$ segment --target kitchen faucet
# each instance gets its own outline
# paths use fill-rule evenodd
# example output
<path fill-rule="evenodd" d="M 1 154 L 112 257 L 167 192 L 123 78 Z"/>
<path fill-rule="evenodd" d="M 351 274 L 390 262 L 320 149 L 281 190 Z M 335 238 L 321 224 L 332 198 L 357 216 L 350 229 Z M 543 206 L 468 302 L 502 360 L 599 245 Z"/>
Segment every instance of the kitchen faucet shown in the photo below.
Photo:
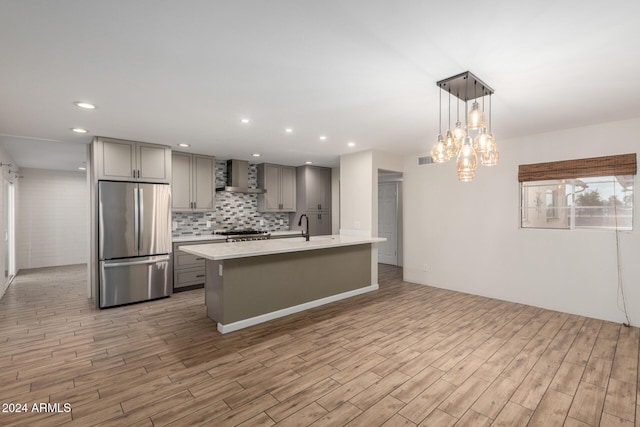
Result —
<path fill-rule="evenodd" d="M 309 219 L 307 215 L 306 214 L 302 214 L 299 219 L 298 226 L 301 226 L 302 224 L 302 217 L 305 217 L 306 219 L 306 234 L 303 229 L 302 234 L 305 238 L 307 242 L 308 241 L 310 240 L 309 223 Z"/>

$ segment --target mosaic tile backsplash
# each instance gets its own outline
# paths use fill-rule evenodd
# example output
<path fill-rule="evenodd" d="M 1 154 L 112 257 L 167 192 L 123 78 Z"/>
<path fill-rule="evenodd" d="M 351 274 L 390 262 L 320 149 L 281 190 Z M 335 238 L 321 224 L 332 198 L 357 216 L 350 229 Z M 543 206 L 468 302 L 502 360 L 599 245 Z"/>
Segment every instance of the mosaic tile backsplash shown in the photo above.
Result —
<path fill-rule="evenodd" d="M 217 192 L 215 198 L 215 212 L 173 212 L 172 219 L 174 226 L 173 237 L 188 235 L 201 235 L 210 234 L 214 231 L 229 230 L 239 228 L 252 228 L 269 231 L 281 231 L 289 229 L 289 213 L 263 213 L 257 211 L 257 194 L 235 193 Z M 216 187 L 224 187 L 226 180 L 226 160 L 216 160 Z M 249 164 L 249 188 L 257 188 L 257 164 Z M 211 222 L 212 227 L 207 227 L 207 221 Z"/>

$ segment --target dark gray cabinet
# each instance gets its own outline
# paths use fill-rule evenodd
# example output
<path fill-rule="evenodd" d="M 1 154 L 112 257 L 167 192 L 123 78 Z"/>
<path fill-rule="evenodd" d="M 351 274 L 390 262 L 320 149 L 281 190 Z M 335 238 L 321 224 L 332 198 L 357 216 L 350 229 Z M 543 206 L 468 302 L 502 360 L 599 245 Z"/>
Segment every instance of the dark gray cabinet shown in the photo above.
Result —
<path fill-rule="evenodd" d="M 313 166 L 301 166 L 296 168 L 296 183 L 297 187 L 296 196 L 296 212 L 290 215 L 289 221 L 291 229 L 296 230 L 302 228 L 297 226 L 299 218 L 303 214 L 307 214 L 309 218 L 309 227 L 311 235 L 324 235 L 331 234 L 332 230 L 331 215 L 331 169 L 323 167 Z"/>

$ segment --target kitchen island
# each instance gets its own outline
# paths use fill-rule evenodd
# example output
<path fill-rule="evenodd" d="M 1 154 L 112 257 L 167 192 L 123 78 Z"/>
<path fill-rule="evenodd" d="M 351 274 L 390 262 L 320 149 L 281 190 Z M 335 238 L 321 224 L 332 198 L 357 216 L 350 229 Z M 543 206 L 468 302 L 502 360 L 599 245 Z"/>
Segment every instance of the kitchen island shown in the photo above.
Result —
<path fill-rule="evenodd" d="M 378 265 L 372 262 L 372 247 L 378 242 L 384 241 L 384 238 L 330 235 L 326 236 L 312 236 L 308 242 L 302 237 L 296 238 L 181 246 L 180 250 L 205 258 L 205 300 L 208 316 L 217 322 L 217 329 L 223 334 L 321 305 L 378 289 L 377 280 L 371 280 L 378 275 L 371 273 Z"/>

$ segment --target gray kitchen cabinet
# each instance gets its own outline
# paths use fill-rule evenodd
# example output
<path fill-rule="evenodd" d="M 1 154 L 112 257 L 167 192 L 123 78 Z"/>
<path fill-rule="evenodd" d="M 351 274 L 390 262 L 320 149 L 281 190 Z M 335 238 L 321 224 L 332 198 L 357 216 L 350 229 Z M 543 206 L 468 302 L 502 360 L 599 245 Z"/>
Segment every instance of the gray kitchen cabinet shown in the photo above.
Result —
<path fill-rule="evenodd" d="M 308 212 L 324 211 L 331 212 L 331 169 L 323 167 L 311 166 L 302 166 L 297 168 L 297 178 L 299 185 L 297 196 L 302 203 L 298 203 L 298 209 L 303 208 Z"/>
<path fill-rule="evenodd" d="M 164 183 L 171 183 L 171 148 L 168 146 L 100 137 L 96 137 L 94 141 L 94 147 L 96 151 L 97 179 L 104 180 L 138 181 Z"/>
<path fill-rule="evenodd" d="M 258 212 L 292 212 L 296 210 L 296 171 L 294 167 L 280 165 L 268 164 L 263 163 L 258 165 L 258 187 L 266 189 L 266 193 L 258 195 Z"/>
<path fill-rule="evenodd" d="M 202 240 L 183 242 L 177 242 L 173 243 L 173 256 L 174 292 L 184 290 L 199 288 L 203 287 L 205 282 L 205 259 L 182 251 L 177 248 L 181 246 L 200 244 L 223 243 L 224 239 L 216 240 Z"/>
<path fill-rule="evenodd" d="M 330 213 L 322 212 L 317 212 L 313 213 L 308 213 L 309 221 L 309 228 L 311 236 L 324 235 L 328 235 L 332 234 L 332 228 L 331 217 Z"/>
<path fill-rule="evenodd" d="M 215 157 L 178 152 L 172 152 L 172 207 L 174 211 L 213 211 L 215 204 Z"/>
<path fill-rule="evenodd" d="M 309 218 L 309 227 L 311 235 L 322 235 L 331 234 L 332 230 L 331 219 L 331 169 L 323 167 L 305 165 L 296 168 L 296 183 L 297 187 L 296 196 L 296 212 L 289 215 L 289 224 L 291 229 L 298 230 L 302 228 L 298 224 L 298 220 L 302 214 L 307 214 Z"/>

